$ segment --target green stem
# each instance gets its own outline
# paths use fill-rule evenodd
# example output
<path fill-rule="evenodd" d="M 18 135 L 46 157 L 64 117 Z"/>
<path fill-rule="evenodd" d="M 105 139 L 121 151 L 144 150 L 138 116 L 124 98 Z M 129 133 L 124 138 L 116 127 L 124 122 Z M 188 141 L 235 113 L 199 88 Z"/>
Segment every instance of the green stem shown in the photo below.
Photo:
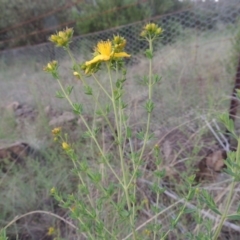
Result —
<path fill-rule="evenodd" d="M 230 185 L 230 190 L 227 197 L 227 202 L 225 206 L 224 207 L 224 211 L 221 217 L 220 221 L 216 230 L 213 236 L 213 240 L 217 240 L 219 236 L 222 229 L 224 223 L 227 218 L 228 213 L 231 206 L 232 197 L 233 195 L 236 184 L 235 179 L 232 179 L 232 181 Z M 235 161 L 237 162 L 239 161 L 240 153 L 240 139 L 238 139 L 238 145 L 236 155 L 236 157 Z"/>
<path fill-rule="evenodd" d="M 137 165 L 140 163 L 145 150 L 148 139 L 149 130 L 150 128 L 151 112 L 148 111 L 147 121 L 146 130 L 144 138 L 143 147 L 142 145 L 141 151 Z M 149 72 L 148 81 L 149 79 L 148 86 L 148 100 L 152 100 L 152 85 L 153 87 L 152 78 L 152 68 L 153 60 L 152 57 L 149 61 Z M 148 40 L 149 44 L 149 49 L 152 53 L 153 51 L 153 40 L 155 39 L 150 39 Z M 129 186 L 134 179 L 138 169 L 136 168 L 135 172 L 134 170 L 132 176 L 129 182 Z"/>
<path fill-rule="evenodd" d="M 220 233 L 223 225 L 225 221 L 227 218 L 228 213 L 230 208 L 231 202 L 235 187 L 236 183 L 233 179 L 230 186 L 230 190 L 228 196 L 226 205 L 223 213 L 221 217 L 220 221 L 216 230 L 213 237 L 213 240 L 217 240 Z"/>
<path fill-rule="evenodd" d="M 92 74 L 93 77 L 96 82 L 106 95 L 112 102 L 112 98 L 103 86 L 98 80 L 94 74 Z"/>
<path fill-rule="evenodd" d="M 89 126 L 85 119 L 81 114 L 80 117 L 82 121 L 91 135 L 100 153 L 103 157 L 106 162 L 108 166 L 111 170 L 114 175 L 122 186 L 123 184 L 121 180 L 117 174 L 109 163 L 105 155 L 104 154 L 104 153 L 97 140 L 94 134 L 89 127 Z M 57 79 L 59 85 L 65 97 L 69 103 L 72 108 L 74 109 L 76 107 L 74 107 L 72 102 L 68 95 L 67 94 L 61 83 L 59 79 Z"/>
<path fill-rule="evenodd" d="M 104 118 L 108 124 L 112 133 L 114 137 L 115 138 L 116 138 L 116 134 L 112 125 L 108 118 L 102 109 L 102 108 L 97 100 L 95 100 L 100 108 L 100 109 L 103 114 Z M 93 73 L 92 75 L 96 82 L 106 95 L 112 102 L 112 98 L 103 86 L 98 80 L 96 76 Z"/>
<path fill-rule="evenodd" d="M 157 206 L 159 206 L 160 195 L 159 192 L 157 192 L 156 203 Z M 157 234 L 157 233 L 155 230 L 154 233 L 153 240 L 156 240 Z M 159 187 L 161 184 L 161 180 L 162 179 L 158 178 L 158 183 L 157 183 Z M 160 171 L 160 168 L 158 164 L 157 170 Z M 157 225 L 157 221 L 158 222 L 156 218 L 155 220 L 155 225 Z"/>
<path fill-rule="evenodd" d="M 110 128 L 111 131 L 114 136 L 115 136 L 115 132 L 113 127 L 109 119 L 105 113 L 96 97 L 93 95 L 92 95 L 94 100 L 101 112 L 103 117 L 104 117 L 104 119 L 107 123 Z"/>
<path fill-rule="evenodd" d="M 220 233 L 223 225 L 225 221 L 227 218 L 228 213 L 231 205 L 231 202 L 235 187 L 236 183 L 235 179 L 233 178 L 231 183 L 230 186 L 230 191 L 229 191 L 227 200 L 226 205 L 224 209 L 224 211 L 221 217 L 220 221 L 216 230 L 213 237 L 213 240 L 217 240 Z M 240 160 L 240 138 L 236 138 L 238 139 L 238 144 L 236 154 L 235 162 L 238 166 L 238 164 Z"/>
<path fill-rule="evenodd" d="M 187 205 L 187 204 L 186 200 L 185 202 L 182 209 L 181 210 L 176 218 L 175 223 L 176 221 L 176 225 L 177 223 L 183 214 L 185 209 Z M 170 227 L 169 229 L 160 240 L 164 240 L 167 236 L 172 230 Z"/>
<path fill-rule="evenodd" d="M 72 53 L 69 47 L 67 47 L 66 50 L 70 57 L 72 61 L 75 66 L 78 66 L 77 62 Z M 78 73 L 80 74 L 80 78 L 82 78 L 82 75 L 81 77 L 79 66 L 78 68 Z"/>
<path fill-rule="evenodd" d="M 99 102 L 94 95 L 92 95 L 96 104 L 97 104 L 103 114 L 104 119 L 105 119 L 109 126 L 113 134 L 115 134 L 114 131 L 114 130 L 109 120 L 104 113 L 104 111 L 103 111 Z M 73 55 L 70 49 L 69 48 L 68 46 L 66 49 L 66 50 L 70 57 L 72 61 L 75 66 L 78 66 L 77 61 L 76 60 Z M 100 83 L 94 74 L 91 75 L 93 76 L 95 80 L 103 91 L 104 91 L 109 98 L 111 98 L 111 97 L 106 91 L 104 88 Z M 81 80 L 82 80 L 84 85 L 87 86 L 87 84 L 84 78 L 80 73 L 80 71 L 79 66 L 78 68 L 78 72 L 80 75 Z"/>
<path fill-rule="evenodd" d="M 111 99 L 113 107 L 114 113 L 114 117 L 117 130 L 117 139 L 116 139 L 118 147 L 120 160 L 121 168 L 123 176 L 123 188 L 127 203 L 128 209 L 129 212 L 133 212 L 130 216 L 130 222 L 133 234 L 133 239 L 136 239 L 136 235 L 134 223 L 134 218 L 135 214 L 132 208 L 129 194 L 128 183 L 128 171 L 124 161 L 124 156 L 122 147 L 123 145 L 122 141 L 123 141 L 122 137 L 122 133 L 120 124 L 122 124 L 122 111 L 117 111 L 116 100 L 115 100 L 113 83 L 110 66 L 111 65 L 107 64 L 108 74 L 110 83 L 111 93 L 112 94 Z"/>
<path fill-rule="evenodd" d="M 153 87 L 152 80 L 152 64 L 153 60 L 152 57 L 149 61 L 149 74 L 148 79 L 149 77 L 148 81 L 149 79 L 148 88 L 148 100 L 152 100 L 152 85 Z M 140 160 L 141 159 L 145 149 L 147 141 L 148 141 L 148 136 L 150 125 L 151 116 L 151 112 L 148 111 L 147 123 L 146 130 L 145 134 L 144 141 L 141 152 L 140 156 Z M 149 39 L 149 48 L 150 52 L 153 52 L 153 46 L 152 41 L 153 40 Z"/>

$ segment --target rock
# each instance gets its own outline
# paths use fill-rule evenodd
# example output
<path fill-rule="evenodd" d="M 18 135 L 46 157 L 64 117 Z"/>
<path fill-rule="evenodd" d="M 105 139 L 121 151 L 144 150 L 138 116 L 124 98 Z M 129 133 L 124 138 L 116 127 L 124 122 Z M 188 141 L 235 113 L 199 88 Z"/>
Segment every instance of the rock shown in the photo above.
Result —
<path fill-rule="evenodd" d="M 17 110 L 20 106 L 20 103 L 16 101 L 15 101 L 11 103 L 6 106 L 6 110 L 9 111 L 13 112 Z"/>
<path fill-rule="evenodd" d="M 49 105 L 45 107 L 44 110 L 45 115 L 50 119 L 52 118 L 52 119 L 57 116 L 59 116 L 59 113 L 53 108 Z"/>
<path fill-rule="evenodd" d="M 24 142 L 16 142 L 12 144 L 5 144 L 5 146 L 4 147 L 2 143 L 0 149 L 0 162 L 1 168 L 5 168 L 6 163 L 2 160 L 10 160 L 10 162 L 15 161 L 17 162 L 15 163 L 23 163 L 25 158 L 27 158 L 29 155 L 34 154 L 34 149 L 28 144 Z"/>
<path fill-rule="evenodd" d="M 199 162 L 198 166 L 198 170 L 196 174 L 196 181 L 198 182 L 201 180 L 215 181 L 217 178 L 217 177 L 223 168 L 225 167 L 224 160 L 227 156 L 226 152 L 222 150 L 217 150 L 209 154 Z"/>
<path fill-rule="evenodd" d="M 223 169 L 224 165 L 224 161 L 226 157 L 226 153 L 222 150 L 220 150 L 213 152 L 213 153 L 206 157 L 206 166 L 211 169 L 217 172 L 221 171 Z"/>
<path fill-rule="evenodd" d="M 51 105 L 50 107 L 49 105 L 45 107 L 44 110 L 44 111 L 47 116 L 51 116 L 50 115 L 52 111 Z"/>
<path fill-rule="evenodd" d="M 26 105 L 20 105 L 15 111 L 15 113 L 16 117 L 21 118 L 25 118 L 34 119 L 37 114 L 34 108 L 31 107 Z"/>
<path fill-rule="evenodd" d="M 54 127 L 61 126 L 65 123 L 71 122 L 77 119 L 76 115 L 75 115 L 71 112 L 67 112 L 67 111 L 65 112 L 61 115 L 57 117 L 52 118 L 49 123 L 49 126 Z"/>

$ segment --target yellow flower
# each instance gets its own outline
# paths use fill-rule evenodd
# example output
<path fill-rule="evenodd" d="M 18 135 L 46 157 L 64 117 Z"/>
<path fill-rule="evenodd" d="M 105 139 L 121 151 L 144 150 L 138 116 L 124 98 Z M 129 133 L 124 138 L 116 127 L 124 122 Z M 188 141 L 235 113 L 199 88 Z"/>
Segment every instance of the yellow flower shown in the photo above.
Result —
<path fill-rule="evenodd" d="M 54 235 L 55 233 L 55 228 L 54 227 L 50 227 L 49 226 L 47 235 L 50 236 Z"/>
<path fill-rule="evenodd" d="M 65 36 L 65 32 L 63 31 L 59 31 L 58 34 L 59 37 L 64 38 Z"/>
<path fill-rule="evenodd" d="M 73 33 L 73 28 L 66 28 L 65 31 L 66 36 L 70 39 L 71 37 L 72 39 Z"/>
<path fill-rule="evenodd" d="M 153 23 L 149 23 L 145 25 L 142 32 L 141 32 L 140 36 L 147 38 L 150 38 L 148 37 L 153 38 L 159 36 L 162 32 L 163 31 L 162 28 L 157 25 L 158 24 Z"/>
<path fill-rule="evenodd" d="M 159 149 L 159 145 L 157 144 L 155 144 L 154 147 L 155 149 Z"/>
<path fill-rule="evenodd" d="M 76 206 L 74 205 L 73 204 L 70 208 L 73 213 L 76 209 Z"/>
<path fill-rule="evenodd" d="M 81 69 L 86 73 L 84 74 L 88 74 L 86 75 L 91 74 L 97 72 L 99 69 L 101 62 L 96 62 L 98 63 L 89 64 L 91 65 L 86 65 L 86 63 L 85 63 L 81 65 Z"/>
<path fill-rule="evenodd" d="M 149 236 L 151 235 L 151 231 L 147 229 L 144 230 L 144 235 Z"/>
<path fill-rule="evenodd" d="M 63 142 L 62 145 L 63 150 L 67 151 L 71 149 L 70 145 L 66 142 Z"/>
<path fill-rule="evenodd" d="M 155 23 L 148 23 L 147 25 L 146 23 L 145 29 L 148 31 L 155 31 L 159 28 L 158 27 Z"/>
<path fill-rule="evenodd" d="M 53 136 L 54 135 L 58 135 L 61 131 L 61 128 L 60 127 L 56 127 L 58 128 L 54 128 L 52 131 Z"/>
<path fill-rule="evenodd" d="M 76 78 L 80 79 L 80 74 L 76 71 L 74 71 L 73 74 Z"/>
<path fill-rule="evenodd" d="M 113 41 L 115 52 L 119 52 L 123 51 L 124 47 L 125 49 L 126 44 L 126 40 L 125 38 L 118 35 L 117 35 L 113 37 Z"/>
<path fill-rule="evenodd" d="M 85 65 L 88 66 L 89 66 L 96 63 L 105 61 L 109 61 L 109 60 L 117 58 L 130 57 L 130 55 L 125 52 L 115 52 L 113 48 L 112 49 L 112 44 L 110 40 L 106 41 L 100 41 L 97 45 L 96 49 L 95 50 L 95 54 L 96 56 L 91 60 L 86 62 Z"/>
<path fill-rule="evenodd" d="M 49 40 L 55 44 L 56 46 L 61 47 L 67 47 L 69 44 L 73 35 L 73 29 L 71 28 L 66 28 L 66 29 L 50 36 Z"/>
<path fill-rule="evenodd" d="M 51 35 L 49 39 L 51 42 L 56 42 L 58 39 L 58 35 Z"/>
<path fill-rule="evenodd" d="M 44 71 L 48 72 L 52 72 L 56 71 L 58 66 L 58 62 L 54 60 L 54 61 L 49 62 L 43 69 Z"/>
<path fill-rule="evenodd" d="M 51 188 L 50 192 L 51 194 L 55 194 L 56 192 L 56 188 L 52 187 L 54 188 Z"/>

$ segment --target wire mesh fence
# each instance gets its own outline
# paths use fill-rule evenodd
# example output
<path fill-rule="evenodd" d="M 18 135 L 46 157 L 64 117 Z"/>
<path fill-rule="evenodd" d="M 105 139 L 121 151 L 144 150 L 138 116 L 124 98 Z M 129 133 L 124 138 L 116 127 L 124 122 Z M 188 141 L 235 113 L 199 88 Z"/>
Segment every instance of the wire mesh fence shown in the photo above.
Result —
<path fill-rule="evenodd" d="M 143 25 L 147 22 L 151 21 L 159 24 L 164 30 L 162 37 L 158 39 L 155 45 L 155 49 L 154 70 L 163 77 L 162 83 L 155 95 L 156 101 L 161 102 L 158 106 L 161 113 L 162 122 L 171 122 L 179 124 L 182 120 L 181 116 L 192 118 L 192 109 L 201 108 L 202 110 L 210 107 L 219 110 L 226 110 L 228 106 L 228 102 L 222 103 L 223 98 L 228 98 L 231 94 L 236 69 L 232 60 L 233 56 L 233 42 L 236 34 L 239 28 L 238 18 L 240 11 L 240 3 L 234 2 L 223 1 L 219 2 L 213 2 L 197 3 L 189 8 L 176 12 L 159 16 L 130 24 L 94 33 L 74 37 L 71 45 L 71 49 L 75 56 L 80 62 L 89 59 L 93 48 L 99 40 L 106 40 L 117 34 L 124 36 L 127 40 L 127 51 L 133 56 L 128 63 L 130 70 L 131 76 L 139 81 L 144 74 L 144 66 L 143 53 L 147 46 L 140 38 L 139 34 Z M 42 66 L 51 60 L 57 60 L 63 63 L 66 58 L 66 54 L 63 49 L 54 47 L 52 43 L 47 43 L 4 51 L 0 52 L 0 63 L 1 71 L 6 71 L 7 68 L 14 68 L 30 64 L 34 69 L 34 71 L 42 71 Z M 138 95 L 142 95 L 140 91 Z"/>

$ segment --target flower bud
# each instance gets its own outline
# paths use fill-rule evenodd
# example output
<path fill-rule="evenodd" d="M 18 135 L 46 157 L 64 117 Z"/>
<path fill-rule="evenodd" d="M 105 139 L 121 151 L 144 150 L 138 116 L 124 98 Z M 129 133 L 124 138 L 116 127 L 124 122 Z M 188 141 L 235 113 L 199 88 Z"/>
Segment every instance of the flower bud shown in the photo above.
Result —
<path fill-rule="evenodd" d="M 63 142 L 62 145 L 63 150 L 67 151 L 71 149 L 70 145 L 66 142 Z"/>
<path fill-rule="evenodd" d="M 56 71 L 58 67 L 58 62 L 54 60 L 54 61 L 49 62 L 43 69 L 44 71 L 52 73 Z"/>
<path fill-rule="evenodd" d="M 60 127 L 56 127 L 58 128 L 54 128 L 52 131 L 53 136 L 54 135 L 58 135 L 61 131 L 61 128 Z"/>
<path fill-rule="evenodd" d="M 66 28 L 66 29 L 50 36 L 49 40 L 54 43 L 57 47 L 68 47 L 69 44 L 72 38 L 73 34 L 73 29 L 71 28 Z"/>

